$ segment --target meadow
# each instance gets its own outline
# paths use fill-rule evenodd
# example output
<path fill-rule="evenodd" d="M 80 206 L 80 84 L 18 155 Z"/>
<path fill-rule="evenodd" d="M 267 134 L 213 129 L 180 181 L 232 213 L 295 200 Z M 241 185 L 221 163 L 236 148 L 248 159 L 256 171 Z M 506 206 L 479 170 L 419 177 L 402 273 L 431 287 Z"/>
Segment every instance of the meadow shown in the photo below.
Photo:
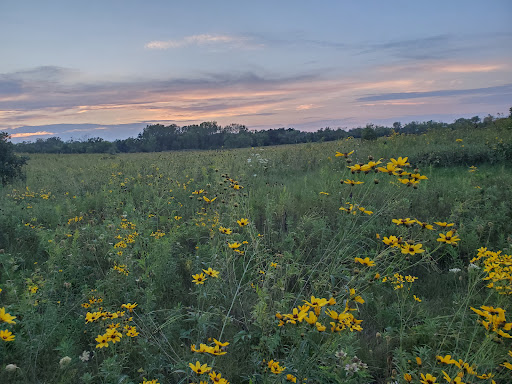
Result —
<path fill-rule="evenodd" d="M 135 154 L 30 155 L 25 178 L 0 190 L 0 383 L 371 383 L 460 383 L 507 384 L 512 382 L 512 192 L 512 128 L 490 127 L 471 130 L 439 130 L 420 135 L 393 135 L 368 142 L 350 138 L 341 141 L 231 150 L 167 152 Z"/>

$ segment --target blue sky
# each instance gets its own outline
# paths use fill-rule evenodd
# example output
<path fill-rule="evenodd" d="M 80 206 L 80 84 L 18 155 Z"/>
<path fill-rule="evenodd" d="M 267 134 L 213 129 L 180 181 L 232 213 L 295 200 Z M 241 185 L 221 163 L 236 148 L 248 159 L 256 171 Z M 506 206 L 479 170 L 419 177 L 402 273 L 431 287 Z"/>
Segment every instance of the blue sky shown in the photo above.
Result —
<path fill-rule="evenodd" d="M 452 122 L 456 117 L 506 113 L 512 102 L 512 1 L 483 1 L 282 1 L 278 2 L 202 1 L 179 2 L 171 1 L 19 1 L 3 0 L 0 4 L 0 130 L 9 132 L 15 141 L 58 136 L 64 139 L 100 136 L 109 139 L 136 136 L 147 124 L 156 123 L 185 125 L 203 121 L 216 121 L 220 124 L 241 123 L 253 129 L 287 127 L 314 130 L 323 127 L 352 127 L 369 123 L 390 124 L 394 121 L 431 120 Z"/>

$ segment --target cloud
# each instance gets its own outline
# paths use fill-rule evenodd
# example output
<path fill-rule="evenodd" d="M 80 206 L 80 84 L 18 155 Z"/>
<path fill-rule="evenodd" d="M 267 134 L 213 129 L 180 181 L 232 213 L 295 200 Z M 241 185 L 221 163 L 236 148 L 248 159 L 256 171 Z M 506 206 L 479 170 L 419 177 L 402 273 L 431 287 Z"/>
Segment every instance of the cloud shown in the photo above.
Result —
<path fill-rule="evenodd" d="M 36 136 L 43 136 L 54 135 L 54 133 L 52 132 L 42 131 L 38 131 L 36 132 L 32 132 L 18 133 L 10 134 L 11 138 L 24 138 Z"/>
<path fill-rule="evenodd" d="M 508 84 L 506 85 L 485 88 L 467 89 L 439 90 L 434 91 L 420 92 L 385 93 L 377 95 L 364 96 L 357 99 L 357 101 L 375 101 L 394 100 L 418 98 L 431 97 L 437 97 L 458 96 L 463 95 L 486 94 L 501 95 L 509 93 L 512 91 L 512 84 Z"/>
<path fill-rule="evenodd" d="M 199 35 L 195 35 L 187 36 L 181 39 L 161 41 L 152 41 L 146 44 L 145 43 L 145 48 L 150 49 L 164 50 L 168 49 L 179 48 L 188 46 L 220 45 L 239 48 L 243 47 L 248 48 L 262 45 L 253 43 L 250 38 L 242 36 L 216 35 L 206 34 L 201 34 Z"/>

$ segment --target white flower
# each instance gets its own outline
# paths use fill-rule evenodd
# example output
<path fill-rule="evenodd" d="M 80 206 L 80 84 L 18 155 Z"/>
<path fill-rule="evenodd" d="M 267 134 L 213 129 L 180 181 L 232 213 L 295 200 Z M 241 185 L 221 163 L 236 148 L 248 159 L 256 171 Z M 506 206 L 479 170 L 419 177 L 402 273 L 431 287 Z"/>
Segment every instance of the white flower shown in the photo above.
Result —
<path fill-rule="evenodd" d="M 82 362 L 86 362 L 89 361 L 90 357 L 90 352 L 84 350 L 82 354 L 79 357 L 79 358 Z"/>
<path fill-rule="evenodd" d="M 448 270 L 450 271 L 448 272 L 457 273 L 461 271 L 461 269 L 459 268 L 453 268 Z"/>
<path fill-rule="evenodd" d="M 64 356 L 66 357 L 61 358 L 59 362 L 60 367 L 63 368 L 70 364 L 70 363 L 72 359 L 68 356 Z"/>
<path fill-rule="evenodd" d="M 12 372 L 16 370 L 17 369 L 18 369 L 17 365 L 15 364 L 8 364 L 7 366 L 6 364 L 5 370 L 8 372 Z"/>
<path fill-rule="evenodd" d="M 475 264 L 471 263 L 470 263 L 468 267 L 468 270 L 477 269 L 477 270 L 481 268 Z"/>

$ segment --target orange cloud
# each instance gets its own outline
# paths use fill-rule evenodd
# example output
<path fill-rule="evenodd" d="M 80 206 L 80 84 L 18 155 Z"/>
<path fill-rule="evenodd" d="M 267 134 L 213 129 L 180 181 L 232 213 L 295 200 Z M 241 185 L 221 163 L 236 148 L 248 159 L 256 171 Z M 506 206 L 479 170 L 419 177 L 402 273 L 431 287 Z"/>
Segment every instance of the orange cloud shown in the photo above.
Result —
<path fill-rule="evenodd" d="M 13 138 L 22 138 L 26 137 L 37 136 L 54 135 L 54 133 L 45 131 L 37 131 L 39 132 L 35 132 L 19 133 L 11 134 L 9 135 Z"/>

